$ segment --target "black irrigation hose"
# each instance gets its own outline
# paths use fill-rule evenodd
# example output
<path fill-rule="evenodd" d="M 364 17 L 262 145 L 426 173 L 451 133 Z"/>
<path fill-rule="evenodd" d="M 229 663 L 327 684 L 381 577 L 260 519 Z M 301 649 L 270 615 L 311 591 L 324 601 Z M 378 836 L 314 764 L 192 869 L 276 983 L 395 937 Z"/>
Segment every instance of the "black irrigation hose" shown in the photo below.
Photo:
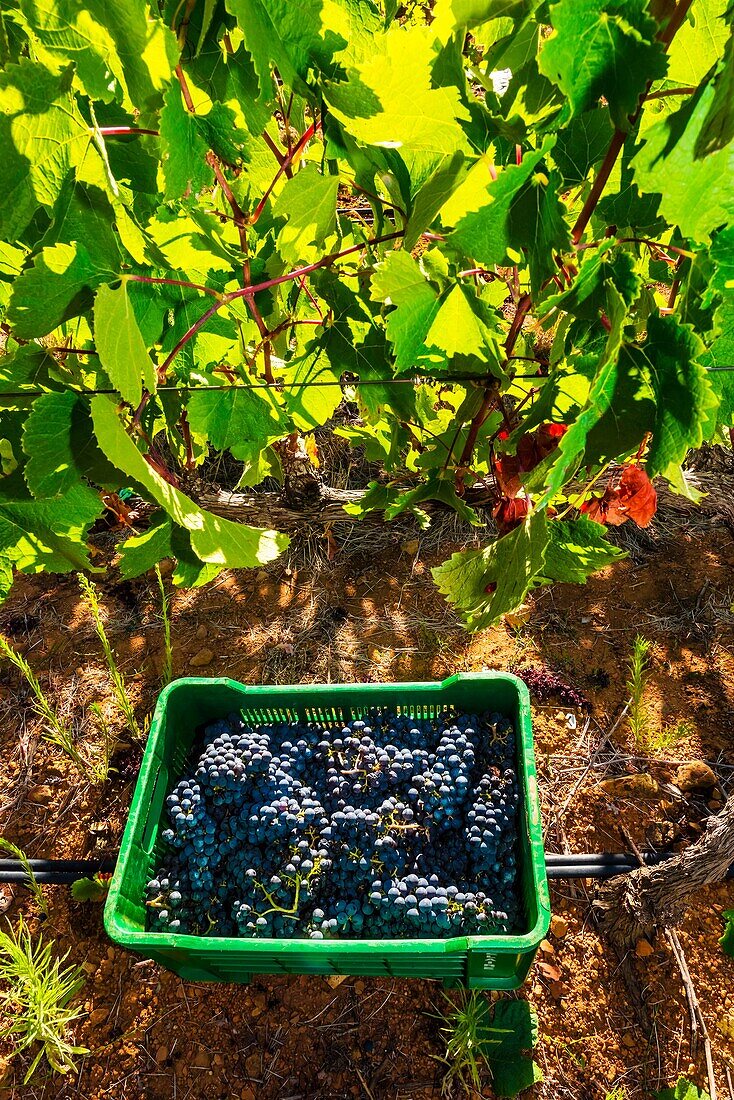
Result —
<path fill-rule="evenodd" d="M 116 864 L 116 856 L 95 859 L 75 860 L 55 860 L 33 859 L 28 860 L 35 879 L 40 884 L 58 885 L 70 884 L 81 878 L 92 877 L 97 873 L 112 874 Z M 22 864 L 16 859 L 3 857 L 0 861 L 0 882 L 12 884 L 27 884 L 28 878 Z"/>
<path fill-rule="evenodd" d="M 604 880 L 634 870 L 638 865 L 637 859 L 625 853 L 578 853 L 572 854 L 546 853 L 546 867 L 548 878 L 553 880 L 590 879 Z M 117 859 L 113 856 L 98 859 L 76 860 L 55 860 L 33 859 L 27 860 L 38 884 L 60 885 L 70 884 L 82 877 L 93 877 L 96 873 L 111 874 L 114 870 Z M 3 857 L 0 861 L 0 882 L 23 885 L 27 882 L 27 876 L 19 860 Z M 676 853 L 645 852 L 643 856 L 648 865 L 654 865 L 672 857 Z M 728 878 L 734 878 L 734 863 L 728 873 Z"/>

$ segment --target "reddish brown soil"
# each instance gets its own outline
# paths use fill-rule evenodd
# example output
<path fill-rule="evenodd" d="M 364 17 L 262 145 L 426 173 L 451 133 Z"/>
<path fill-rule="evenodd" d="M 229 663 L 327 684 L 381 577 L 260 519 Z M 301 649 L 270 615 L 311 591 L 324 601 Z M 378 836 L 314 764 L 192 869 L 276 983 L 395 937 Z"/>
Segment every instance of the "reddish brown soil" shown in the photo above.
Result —
<path fill-rule="evenodd" d="M 534 723 L 548 850 L 624 850 L 628 834 L 636 844 L 688 844 L 731 786 L 734 761 L 731 721 L 734 704 L 734 617 L 730 612 L 734 542 L 728 531 L 709 528 L 681 534 L 607 571 L 584 588 L 560 586 L 536 596 L 527 621 L 467 637 L 447 612 L 430 579 L 431 555 L 396 540 L 378 572 L 372 555 L 338 555 L 331 568 L 309 575 L 277 565 L 266 572 L 225 575 L 208 588 L 172 596 L 174 672 L 186 674 L 192 656 L 210 648 L 214 658 L 199 673 L 228 675 L 246 682 L 436 679 L 455 671 L 547 663 L 594 704 L 591 717 L 578 710 L 570 729 L 568 709 L 552 701 L 535 708 Z M 87 978 L 76 1040 L 92 1051 L 70 1078 L 38 1074 L 26 1087 L 22 1059 L 8 1060 L 0 1098 L 212 1098 L 334 1100 L 349 1097 L 424 1099 L 440 1096 L 442 1046 L 437 1012 L 445 1004 L 440 987 L 430 982 L 348 978 L 335 985 L 323 978 L 259 978 L 247 987 L 192 984 L 110 945 L 102 930 L 100 906 L 74 903 L 65 887 L 45 888 L 51 911 L 42 933 L 84 968 Z M 653 1026 L 644 1032 L 616 956 L 599 937 L 589 913 L 593 884 L 563 883 L 552 888 L 554 911 L 567 921 L 567 934 L 550 938 L 539 958 L 561 969 L 560 981 L 537 965 L 522 992 L 539 1011 L 538 1059 L 546 1079 L 533 1090 L 537 1098 L 638 1098 L 685 1073 L 705 1085 L 703 1054 L 691 1055 L 688 1013 L 679 973 L 664 940 L 633 963 Z M 115 850 L 125 821 L 133 783 L 118 773 L 101 785 L 82 780 L 58 750 L 38 740 L 37 723 L 14 669 L 0 672 L 0 821 L 4 834 L 35 856 L 78 857 Z M 73 579 L 21 580 L 0 612 L 0 629 L 28 658 L 59 708 L 76 721 L 82 741 L 92 748 L 100 736 L 87 708 L 98 701 L 120 743 L 116 764 L 129 770 L 139 750 L 127 748 L 100 649 Z M 725 1064 L 734 1061 L 734 961 L 719 948 L 723 910 L 734 907 L 734 885 L 721 885 L 697 895 L 679 934 L 711 1037 L 720 1093 L 726 1096 Z M 99 585 L 110 634 L 141 720 L 150 712 L 160 682 L 162 635 L 156 584 L 147 580 Z M 627 699 L 625 662 L 637 630 L 654 641 L 654 666 L 647 698 L 653 727 L 688 723 L 678 744 L 653 761 L 636 758 L 625 721 L 618 726 L 610 749 L 599 745 Z M 611 797 L 597 784 L 610 775 L 649 770 L 662 784 L 674 777 L 676 762 L 703 757 L 718 768 L 719 789 L 695 796 Z M 34 932 L 41 930 L 32 900 L 15 886 L 8 915 L 24 914 Z"/>

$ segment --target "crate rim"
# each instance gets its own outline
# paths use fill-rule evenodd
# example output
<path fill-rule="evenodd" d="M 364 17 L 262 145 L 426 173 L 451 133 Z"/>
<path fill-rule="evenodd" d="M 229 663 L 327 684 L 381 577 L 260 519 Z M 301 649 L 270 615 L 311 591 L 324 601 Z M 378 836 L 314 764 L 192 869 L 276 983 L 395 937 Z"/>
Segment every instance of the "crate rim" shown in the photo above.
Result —
<path fill-rule="evenodd" d="M 528 834 L 531 851 L 541 851 L 542 865 L 532 858 L 532 877 L 537 899 L 538 913 L 535 923 L 526 933 L 512 935 L 494 934 L 437 939 L 429 938 L 355 939 L 351 940 L 296 938 L 203 937 L 199 935 L 127 930 L 117 922 L 117 903 L 129 854 L 135 840 L 136 818 L 129 812 L 121 843 L 117 862 L 109 887 L 103 917 L 105 932 L 115 944 L 135 950 L 189 949 L 195 954 L 208 947 L 220 950 L 247 950 L 255 955 L 294 954 L 306 948 L 315 955 L 343 956 L 372 954 L 376 951 L 400 948 L 426 954 L 452 954 L 463 951 L 491 952 L 497 950 L 520 953 L 534 950 L 547 934 L 551 915 L 538 796 L 532 731 L 528 722 L 520 721 L 518 725 L 527 767 L 523 772 L 524 796 L 531 801 L 536 812 L 528 814 Z M 156 731 L 170 696 L 183 688 L 221 687 L 266 696 L 286 691 L 302 698 L 316 692 L 338 689 L 343 695 L 357 694 L 366 687 L 404 690 L 441 689 L 456 682 L 499 680 L 512 684 L 517 692 L 520 716 L 530 718 L 530 697 L 526 683 L 515 674 L 498 670 L 487 670 L 482 672 L 456 673 L 437 681 L 390 681 L 371 684 L 360 683 L 246 684 L 228 677 L 181 677 L 171 681 L 158 695 L 132 801 L 133 806 L 138 786 L 145 787 L 155 764 Z M 535 790 L 528 790 L 530 780 Z"/>

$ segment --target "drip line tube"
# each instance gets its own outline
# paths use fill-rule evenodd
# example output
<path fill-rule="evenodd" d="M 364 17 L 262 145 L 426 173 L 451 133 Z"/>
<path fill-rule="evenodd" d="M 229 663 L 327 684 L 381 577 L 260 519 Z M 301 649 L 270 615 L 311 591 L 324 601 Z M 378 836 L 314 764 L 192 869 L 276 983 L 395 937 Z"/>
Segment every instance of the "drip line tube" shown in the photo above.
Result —
<path fill-rule="evenodd" d="M 568 854 L 547 852 L 545 856 L 547 876 L 551 880 L 590 879 L 603 880 L 635 870 L 640 865 L 635 857 L 626 853 L 576 853 Z M 70 884 L 80 878 L 113 873 L 116 863 L 116 856 L 112 855 L 93 859 L 69 860 L 29 859 L 28 863 L 38 884 L 60 885 Z M 0 882 L 23 885 L 29 880 L 21 862 L 12 858 L 0 858 Z M 644 852 L 643 857 L 647 865 L 653 866 L 675 856 L 676 852 Z M 734 863 L 728 873 L 728 878 L 734 878 Z"/>

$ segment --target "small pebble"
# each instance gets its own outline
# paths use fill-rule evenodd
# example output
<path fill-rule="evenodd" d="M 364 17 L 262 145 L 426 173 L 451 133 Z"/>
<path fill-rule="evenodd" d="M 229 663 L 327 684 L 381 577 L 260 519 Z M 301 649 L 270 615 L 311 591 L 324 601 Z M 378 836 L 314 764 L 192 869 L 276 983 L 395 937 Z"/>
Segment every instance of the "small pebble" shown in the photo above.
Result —
<path fill-rule="evenodd" d="M 568 925 L 566 921 L 562 916 L 554 915 L 551 920 L 550 929 L 552 935 L 559 939 L 564 938 L 568 932 Z"/>
<path fill-rule="evenodd" d="M 695 760 L 681 765 L 678 769 L 676 775 L 676 783 L 682 792 L 710 789 L 716 787 L 717 779 L 711 767 L 701 760 Z"/>
<path fill-rule="evenodd" d="M 29 801 L 38 804 L 47 804 L 53 797 L 53 789 L 47 785 L 39 785 L 31 789 L 28 794 Z"/>
<path fill-rule="evenodd" d="M 213 652 L 209 648 L 204 648 L 189 659 L 189 665 L 192 667 L 204 667 L 210 664 L 214 658 Z"/>

